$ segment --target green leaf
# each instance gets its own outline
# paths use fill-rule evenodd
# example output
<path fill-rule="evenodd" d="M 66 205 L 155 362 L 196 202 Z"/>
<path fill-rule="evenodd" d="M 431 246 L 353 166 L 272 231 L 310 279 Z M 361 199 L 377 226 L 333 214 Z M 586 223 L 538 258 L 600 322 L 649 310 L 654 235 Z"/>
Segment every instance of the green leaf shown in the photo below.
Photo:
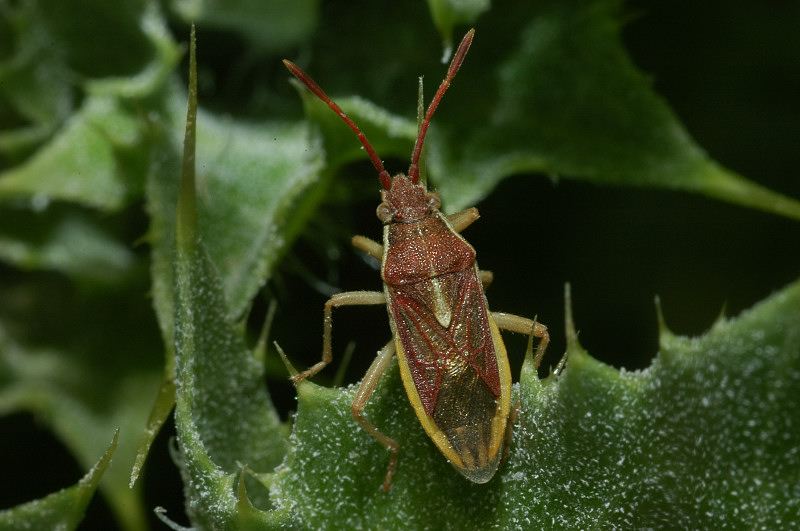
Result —
<path fill-rule="evenodd" d="M 110 7 L 102 2 L 90 2 L 68 6 L 59 2 L 46 2 L 52 6 L 41 10 L 32 3 L 27 3 L 12 11 L 14 23 L 26 27 L 33 25 L 49 29 L 44 35 L 38 30 L 27 36 L 20 29 L 17 38 L 22 49 L 5 64 L 5 75 L 12 77 L 7 90 L 11 109 L 26 120 L 19 129 L 7 132 L 9 144 L 18 145 L 20 135 L 30 138 L 32 130 L 53 131 L 53 135 L 30 156 L 21 163 L 0 173 L 0 199 L 25 200 L 36 211 L 43 209 L 52 201 L 69 201 L 108 211 L 118 210 L 142 192 L 144 174 L 138 165 L 143 158 L 139 150 L 147 147 L 147 127 L 133 98 L 145 98 L 163 85 L 167 75 L 178 59 L 178 50 L 168 35 L 154 3 L 125 1 Z M 81 78 L 88 93 L 79 109 L 67 119 L 65 108 L 73 97 L 71 86 L 62 87 L 60 82 L 71 76 Z M 34 63 L 43 47 L 50 53 L 55 48 L 58 63 L 51 65 L 49 57 L 44 64 L 49 65 L 46 74 Z M 45 75 L 57 78 L 50 91 L 38 87 L 51 85 L 38 79 Z M 91 31 L 84 24 L 96 25 L 102 21 L 111 24 L 102 31 Z M 0 80 L 4 74 L 4 65 L 0 63 Z M 17 157 L 21 154 L 12 150 L 9 155 Z M 89 41 L 82 37 L 90 34 L 94 37 Z"/>
<path fill-rule="evenodd" d="M 244 313 L 254 295 L 269 277 L 276 264 L 321 199 L 321 189 L 313 187 L 319 178 L 322 163 L 319 145 L 308 145 L 308 130 L 305 125 L 274 122 L 255 124 L 227 119 L 200 110 L 197 138 L 198 195 L 197 206 L 204 242 L 223 280 L 231 318 L 237 319 Z M 177 200 L 178 140 L 171 132 L 183 121 L 177 117 L 179 101 L 185 96 L 175 90 L 161 119 L 168 127 L 153 153 L 148 184 L 148 208 L 154 221 L 148 238 L 154 248 L 154 275 L 156 302 L 162 324 L 171 322 L 171 269 L 174 222 L 172 218 Z"/>
<path fill-rule="evenodd" d="M 122 529 L 142 529 L 147 525 L 141 488 L 128 488 L 128 470 L 158 382 L 161 350 L 149 305 L 143 295 L 147 289 L 142 261 L 130 247 L 141 224 L 130 212 L 120 213 L 142 194 L 151 135 L 144 111 L 153 102 L 180 55 L 154 2 L 124 1 L 110 5 L 92 0 L 78 3 L 20 2 L 0 7 L 0 27 L 10 29 L 0 43 L 0 117 L 4 127 L 0 133 L 0 220 L 0 257 L 27 273 L 5 267 L 0 302 L 0 412 L 28 411 L 52 431 L 85 469 L 91 468 L 108 434 L 119 428 L 118 466 L 111 469 L 100 488 Z"/>
<path fill-rule="evenodd" d="M 258 473 L 269 472 L 280 463 L 285 453 L 286 435 L 263 385 L 263 366 L 246 345 L 237 326 L 230 322 L 224 312 L 225 304 L 218 276 L 200 245 L 189 253 L 179 252 L 176 267 L 176 401 L 175 420 L 182 457 L 180 464 L 184 477 L 189 514 L 194 523 L 205 528 L 229 528 L 251 519 L 269 520 L 270 516 L 262 511 L 272 506 L 264 487 L 257 481 L 248 482 L 248 496 L 259 510 L 252 508 L 236 494 L 235 485 L 243 466 Z"/>
<path fill-rule="evenodd" d="M 45 139 L 65 120 L 73 109 L 72 100 L 74 96 L 62 47 L 53 46 L 49 30 L 32 1 L 13 6 L 4 5 L 0 22 L 5 43 L 11 53 L 0 55 L 0 93 L 3 103 L 0 108 L 0 154 L 10 161 L 18 161 Z"/>
<path fill-rule="evenodd" d="M 430 171 L 450 209 L 457 210 L 473 204 L 502 178 L 518 172 L 540 172 L 603 184 L 656 187 L 689 191 L 800 220 L 800 202 L 770 191 L 715 162 L 697 145 L 668 106 L 652 89 L 649 79 L 636 69 L 620 44 L 620 2 L 613 0 L 590 0 L 568 3 L 557 1 L 537 2 L 508 47 L 491 61 L 491 75 L 480 73 L 487 81 L 481 82 L 482 101 L 463 102 L 461 108 L 470 107 L 473 111 L 440 118 L 428 147 Z M 466 59 L 463 73 L 453 83 L 469 84 L 481 70 L 486 52 L 478 52 Z M 482 42 L 479 27 L 473 48 L 491 46 Z"/>
<path fill-rule="evenodd" d="M 319 191 L 310 189 L 318 180 L 321 161 L 318 147 L 309 147 L 307 141 L 308 132 L 306 125 L 281 123 L 251 124 L 239 122 L 232 123 L 206 113 L 200 113 L 198 136 L 198 208 L 204 240 L 224 282 L 224 287 L 232 318 L 242 315 L 258 290 L 268 279 L 286 248 L 312 213 L 311 209 L 320 200 Z"/>
<path fill-rule="evenodd" d="M 141 265 L 137 275 L 127 275 L 125 288 L 85 290 L 55 275 L 31 275 L 17 282 L 13 289 L 6 288 L 0 304 L 0 416 L 21 410 L 33 413 L 38 421 L 49 428 L 75 457 L 77 462 L 88 470 L 105 447 L 107 434 L 120 429 L 119 445 L 116 451 L 117 465 L 109 470 L 100 489 L 124 529 L 143 529 L 145 520 L 141 488 L 129 489 L 129 466 L 133 462 L 137 443 L 159 381 L 161 359 L 157 333 L 148 302 L 140 296 L 146 287 Z"/>
<path fill-rule="evenodd" d="M 74 202 L 99 209 L 118 210 L 141 188 L 141 183 L 128 181 L 129 175 L 119 167 L 120 163 L 112 140 L 131 144 L 139 141 L 137 119 L 115 99 L 105 97 L 89 98 L 82 108 L 69 119 L 62 130 L 49 143 L 26 162 L 0 174 L 0 199 L 27 198 L 32 208 L 41 210 L 54 200 Z"/>
<path fill-rule="evenodd" d="M 310 189 L 319 177 L 319 168 L 322 164 L 319 147 L 308 148 L 306 125 L 274 122 L 259 125 L 223 118 L 202 110 L 199 114 L 200 125 L 196 140 L 199 190 L 196 207 L 203 233 L 203 241 L 224 290 L 226 317 L 231 323 L 241 318 L 256 293 L 266 281 L 280 258 L 313 211 L 313 206 L 321 200 L 319 190 Z M 173 346 L 174 338 L 174 296 L 173 285 L 175 214 L 179 190 L 176 175 L 180 174 L 178 140 L 173 132 L 181 122 L 178 107 L 184 96 L 178 89 L 172 89 L 158 120 L 162 127 L 151 158 L 147 187 L 148 207 L 152 220 L 148 238 L 153 248 L 152 268 L 154 303 L 168 351 L 162 387 L 142 443 L 133 480 L 161 424 L 165 421 L 174 400 L 170 395 L 174 373 Z"/>
<path fill-rule="evenodd" d="M 157 41 L 160 36 L 164 36 L 165 20 L 160 12 L 158 3 L 151 0 L 121 0 L 112 4 L 98 0 L 86 0 L 67 4 L 56 0 L 43 0 L 35 3 L 24 3 L 36 12 L 39 23 L 46 24 L 51 46 L 58 48 L 70 70 L 80 81 L 111 78 L 128 78 L 133 81 L 151 62 L 165 60 L 159 53 L 164 51 Z"/>
<path fill-rule="evenodd" d="M 272 0 L 268 2 L 261 2 L 257 0 L 236 0 L 232 1 L 212 0 L 174 0 L 170 3 L 172 8 L 184 21 L 232 32 L 249 40 L 258 51 L 269 51 L 273 49 L 282 49 L 308 38 L 317 24 L 319 2 L 315 0 Z"/>
<path fill-rule="evenodd" d="M 117 446 L 119 431 L 117 429 L 111 443 L 105 453 L 84 477 L 73 487 L 67 488 L 41 499 L 32 501 L 7 510 L 0 511 L 0 528 L 7 530 L 46 529 L 60 530 L 75 529 L 81 521 L 101 479 L 111 463 L 111 460 Z"/>
<path fill-rule="evenodd" d="M 26 209 L 16 209 L 9 206 L 0 211 L 0 257 L 7 262 L 15 264 L 24 269 L 37 269 L 58 270 L 86 284 L 100 283 L 112 285 L 121 281 L 134 267 L 135 259 L 130 249 L 114 239 L 112 234 L 86 213 L 58 205 L 37 214 Z"/>
<path fill-rule="evenodd" d="M 453 45 L 453 29 L 456 25 L 467 24 L 472 25 L 483 12 L 490 10 L 490 0 L 469 0 L 465 1 L 443 0 L 428 0 L 428 5 L 432 19 L 439 32 L 444 37 L 445 52 L 443 60 L 449 60 L 450 53 Z"/>
<path fill-rule="evenodd" d="M 176 222 L 175 294 L 176 405 L 175 420 L 182 457 L 181 467 L 186 483 L 187 506 L 193 522 L 205 528 L 228 528 L 270 520 L 269 514 L 254 508 L 246 497 L 233 491 L 235 480 L 245 466 L 256 472 L 266 472 L 278 465 L 285 452 L 285 435 L 263 384 L 263 366 L 246 344 L 238 326 L 231 320 L 220 278 L 200 239 L 195 183 L 195 126 L 197 118 L 197 100 L 194 31 L 192 35 L 189 100 L 182 175 Z M 248 489 L 257 506 L 264 510 L 271 505 L 261 483 L 251 481 Z"/>
<path fill-rule="evenodd" d="M 291 506 L 302 528 L 422 528 L 434 521 L 441 528 L 539 528 L 551 526 L 570 528 L 618 527 L 637 528 L 691 527 L 718 528 L 734 521 L 746 527 L 781 528 L 800 517 L 800 460 L 800 328 L 800 283 L 793 284 L 734 320 L 720 320 L 701 338 L 681 338 L 662 331 L 661 351 L 650 368 L 636 372 L 620 371 L 596 361 L 574 343 L 564 374 L 542 381 L 528 367 L 519 386 L 521 409 L 510 456 L 496 478 L 484 486 L 468 483 L 448 464 L 425 435 L 405 398 L 396 365 L 387 371 L 366 411 L 367 419 L 402 445 L 391 494 L 380 490 L 388 458 L 386 450 L 357 424 L 349 410 L 356 388 L 327 389 L 305 382 L 299 386 L 293 448 L 271 491 L 278 506 Z"/>

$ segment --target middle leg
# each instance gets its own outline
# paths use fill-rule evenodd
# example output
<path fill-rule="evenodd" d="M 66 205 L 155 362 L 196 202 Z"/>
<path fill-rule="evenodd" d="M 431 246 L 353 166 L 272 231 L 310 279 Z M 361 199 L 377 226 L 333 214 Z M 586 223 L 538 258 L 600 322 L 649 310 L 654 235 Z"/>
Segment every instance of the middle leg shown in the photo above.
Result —
<path fill-rule="evenodd" d="M 386 300 L 384 292 L 368 291 L 353 291 L 340 293 L 333 296 L 326 302 L 324 310 L 324 323 L 322 360 L 318 362 L 308 369 L 292 377 L 292 382 L 297 383 L 306 378 L 314 375 L 323 369 L 326 365 L 332 361 L 332 311 L 334 307 L 360 305 L 386 305 Z"/>
<path fill-rule="evenodd" d="M 548 344 L 549 344 L 549 334 L 546 326 L 534 320 L 507 313 L 497 312 L 492 312 L 492 315 L 498 327 L 501 329 L 533 336 L 540 338 L 534 357 L 534 368 L 538 369 Z"/>

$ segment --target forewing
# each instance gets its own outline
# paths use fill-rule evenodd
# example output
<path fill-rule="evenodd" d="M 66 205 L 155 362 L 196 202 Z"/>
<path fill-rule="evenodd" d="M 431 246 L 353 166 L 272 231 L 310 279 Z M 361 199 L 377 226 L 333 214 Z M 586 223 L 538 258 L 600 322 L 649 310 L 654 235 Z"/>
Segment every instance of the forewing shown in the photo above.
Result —
<path fill-rule="evenodd" d="M 400 286 L 387 286 L 389 308 L 394 322 L 397 339 L 404 354 L 416 389 L 426 414 L 434 418 L 438 401 L 446 394 L 450 413 L 477 420 L 485 415 L 476 413 L 487 409 L 486 402 L 500 396 L 501 391 L 495 350 L 492 338 L 487 305 L 475 266 L 412 284 Z M 454 310 L 448 327 L 443 326 L 435 316 L 435 308 L 443 303 Z M 488 408 L 492 416 L 495 410 Z"/>

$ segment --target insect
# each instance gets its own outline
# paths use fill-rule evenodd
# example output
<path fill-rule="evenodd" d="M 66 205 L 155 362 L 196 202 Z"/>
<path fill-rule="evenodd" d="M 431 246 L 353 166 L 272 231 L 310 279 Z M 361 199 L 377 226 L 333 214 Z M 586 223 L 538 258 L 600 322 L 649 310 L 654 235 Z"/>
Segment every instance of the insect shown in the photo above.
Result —
<path fill-rule="evenodd" d="M 534 360 L 537 369 L 550 338 L 546 327 L 536 321 L 509 314 L 490 312 L 483 288 L 492 280 L 492 273 L 478 270 L 475 249 L 459 234 L 480 216 L 474 207 L 445 217 L 439 210 L 440 196 L 419 182 L 419 161 L 430 120 L 458 70 L 473 40 L 474 28 L 465 35 L 453 58 L 446 75 L 421 121 L 407 176 L 401 173 L 391 178 L 363 132 L 305 72 L 286 59 L 284 65 L 353 129 L 377 170 L 382 189 L 377 215 L 383 224 L 383 245 L 360 235 L 353 238 L 353 245 L 380 260 L 384 291 L 357 291 L 335 294 L 325 306 L 322 360 L 292 379 L 296 383 L 321 371 L 332 359 L 332 311 L 335 307 L 358 305 L 387 305 L 393 338 L 379 353 L 359 386 L 351 409 L 356 420 L 391 452 L 383 489 L 389 491 L 398 458 L 399 443 L 378 430 L 364 415 L 365 408 L 381 376 L 396 353 L 407 397 L 427 434 L 458 471 L 474 483 L 487 483 L 494 475 L 510 442 L 511 376 L 507 353 L 498 329 L 530 334 L 540 339 Z"/>

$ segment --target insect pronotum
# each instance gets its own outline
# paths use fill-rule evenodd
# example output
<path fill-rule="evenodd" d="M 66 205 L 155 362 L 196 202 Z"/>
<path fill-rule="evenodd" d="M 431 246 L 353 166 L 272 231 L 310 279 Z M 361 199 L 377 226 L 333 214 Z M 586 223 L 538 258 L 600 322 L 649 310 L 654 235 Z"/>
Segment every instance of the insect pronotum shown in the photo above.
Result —
<path fill-rule="evenodd" d="M 357 135 L 379 175 L 382 201 L 377 209 L 377 215 L 384 225 L 382 245 L 363 236 L 354 236 L 353 245 L 380 260 L 384 290 L 344 292 L 333 296 L 325 304 L 322 360 L 292 379 L 296 383 L 322 370 L 332 359 L 332 311 L 334 307 L 357 305 L 387 305 L 393 338 L 379 353 L 364 377 L 352 406 L 353 415 L 360 424 L 389 450 L 390 457 L 383 488 L 388 491 L 397 465 L 399 445 L 364 417 L 364 409 L 383 372 L 396 354 L 407 395 L 424 429 L 447 459 L 467 478 L 476 483 L 485 483 L 492 478 L 500 464 L 505 447 L 510 443 L 511 377 L 508 356 L 498 329 L 528 334 L 541 338 L 533 361 L 537 369 L 549 341 L 547 328 L 533 320 L 513 315 L 489 311 L 483 287 L 491 281 L 492 273 L 478 269 L 475 250 L 459 233 L 479 218 L 478 209 L 472 208 L 447 216 L 441 214 L 439 193 L 429 191 L 419 180 L 419 161 L 424 140 L 433 114 L 462 63 L 474 37 L 474 28 L 465 35 L 420 125 L 408 173 L 391 177 L 361 130 L 323 91 L 305 72 L 288 60 L 283 60 L 288 69 L 319 98 L 338 114 Z"/>

